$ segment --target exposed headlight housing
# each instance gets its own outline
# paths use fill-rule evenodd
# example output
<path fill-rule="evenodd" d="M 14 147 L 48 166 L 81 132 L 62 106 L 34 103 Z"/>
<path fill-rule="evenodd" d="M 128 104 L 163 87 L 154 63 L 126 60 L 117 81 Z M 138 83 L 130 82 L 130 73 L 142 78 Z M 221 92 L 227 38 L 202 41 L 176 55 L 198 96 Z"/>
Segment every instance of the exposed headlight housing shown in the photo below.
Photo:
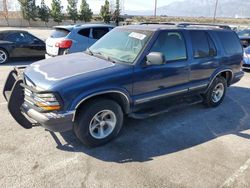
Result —
<path fill-rule="evenodd" d="M 61 104 L 58 99 L 54 93 L 35 93 L 26 88 L 25 88 L 24 92 L 25 96 L 25 101 L 39 108 L 43 111 L 52 111 L 59 110 L 62 108 Z"/>

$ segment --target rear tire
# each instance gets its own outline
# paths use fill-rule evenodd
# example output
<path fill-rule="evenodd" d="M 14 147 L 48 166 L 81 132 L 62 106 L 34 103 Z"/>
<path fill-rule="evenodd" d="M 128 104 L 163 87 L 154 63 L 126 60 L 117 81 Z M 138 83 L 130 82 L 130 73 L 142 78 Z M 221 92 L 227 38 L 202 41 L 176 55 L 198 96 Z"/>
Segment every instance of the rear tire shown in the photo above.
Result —
<path fill-rule="evenodd" d="M 215 107 L 219 106 L 222 102 L 225 96 L 226 91 L 227 87 L 227 83 L 224 77 L 216 77 L 210 87 L 206 94 L 204 96 L 204 104 L 209 107 Z"/>
<path fill-rule="evenodd" d="M 4 49 L 2 48 L 0 48 L 0 64 L 3 64 L 8 62 L 9 58 L 8 52 Z"/>
<path fill-rule="evenodd" d="M 76 120 L 75 120 L 73 128 L 75 134 L 80 141 L 84 144 L 92 147 L 102 145 L 108 142 L 117 136 L 121 129 L 123 124 L 123 112 L 119 104 L 112 100 L 106 99 L 97 99 L 91 101 L 87 103 L 81 108 L 77 114 Z"/>

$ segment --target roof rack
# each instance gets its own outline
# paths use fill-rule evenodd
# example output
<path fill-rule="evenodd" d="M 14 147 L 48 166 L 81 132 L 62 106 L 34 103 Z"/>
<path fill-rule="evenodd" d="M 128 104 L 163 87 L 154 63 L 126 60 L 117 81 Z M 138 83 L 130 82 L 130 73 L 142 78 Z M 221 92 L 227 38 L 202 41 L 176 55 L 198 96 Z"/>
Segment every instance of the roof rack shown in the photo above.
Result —
<path fill-rule="evenodd" d="M 231 29 L 228 25 L 214 24 L 210 24 L 196 23 L 179 23 L 178 22 L 177 27 L 181 27 L 196 26 L 203 26 L 214 27 L 224 29 L 231 30 Z"/>
<path fill-rule="evenodd" d="M 153 24 L 166 25 L 177 25 L 175 23 L 169 22 L 143 22 L 139 24 L 142 25 L 148 25 Z"/>

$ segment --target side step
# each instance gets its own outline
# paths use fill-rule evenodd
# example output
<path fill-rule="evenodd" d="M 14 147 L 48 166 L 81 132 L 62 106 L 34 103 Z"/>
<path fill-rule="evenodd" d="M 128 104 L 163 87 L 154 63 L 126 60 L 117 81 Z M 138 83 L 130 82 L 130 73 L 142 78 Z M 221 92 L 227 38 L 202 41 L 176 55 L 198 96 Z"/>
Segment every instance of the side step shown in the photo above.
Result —
<path fill-rule="evenodd" d="M 177 101 L 173 104 L 169 105 L 163 105 L 163 104 L 159 106 L 154 107 L 143 111 L 140 111 L 129 114 L 129 117 L 137 119 L 143 119 L 148 118 L 174 110 L 189 107 L 187 106 L 198 104 L 203 102 L 203 98 L 199 95 L 193 95 L 195 96 L 187 97 L 179 101 Z"/>

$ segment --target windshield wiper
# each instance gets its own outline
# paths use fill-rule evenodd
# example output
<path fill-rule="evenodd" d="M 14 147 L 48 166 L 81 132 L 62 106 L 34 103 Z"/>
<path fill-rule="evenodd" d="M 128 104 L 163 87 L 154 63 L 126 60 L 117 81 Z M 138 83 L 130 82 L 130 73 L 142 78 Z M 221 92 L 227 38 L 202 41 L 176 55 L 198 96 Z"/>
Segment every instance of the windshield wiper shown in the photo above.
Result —
<path fill-rule="evenodd" d="M 87 47 L 86 52 L 93 56 L 94 55 L 92 51 L 88 48 Z"/>
<path fill-rule="evenodd" d="M 112 58 L 103 54 L 104 53 L 98 52 L 92 52 L 93 55 L 98 57 L 103 58 L 113 63 L 116 63 L 116 61 Z"/>

